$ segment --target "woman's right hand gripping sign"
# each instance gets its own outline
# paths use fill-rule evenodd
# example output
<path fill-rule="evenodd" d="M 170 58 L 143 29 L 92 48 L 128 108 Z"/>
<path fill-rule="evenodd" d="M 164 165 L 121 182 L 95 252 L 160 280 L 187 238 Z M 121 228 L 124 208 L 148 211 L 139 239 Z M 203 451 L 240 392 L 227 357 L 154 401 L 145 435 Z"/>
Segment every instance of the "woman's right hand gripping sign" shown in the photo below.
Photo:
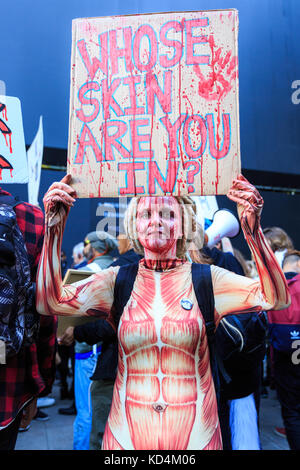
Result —
<path fill-rule="evenodd" d="M 65 175 L 60 182 L 55 182 L 50 186 L 48 190 L 44 196 L 43 200 L 47 222 L 51 225 L 57 223 L 60 219 L 59 215 L 63 217 L 66 216 L 76 200 L 76 192 L 70 185 L 72 178 L 70 174 Z"/>
<path fill-rule="evenodd" d="M 245 177 L 240 175 L 233 181 L 232 186 L 227 195 L 229 199 L 237 203 L 237 209 L 240 220 L 242 225 L 248 224 L 249 229 L 253 233 L 258 227 L 260 223 L 260 218 L 264 202 L 261 196 L 255 187 L 247 181 Z"/>

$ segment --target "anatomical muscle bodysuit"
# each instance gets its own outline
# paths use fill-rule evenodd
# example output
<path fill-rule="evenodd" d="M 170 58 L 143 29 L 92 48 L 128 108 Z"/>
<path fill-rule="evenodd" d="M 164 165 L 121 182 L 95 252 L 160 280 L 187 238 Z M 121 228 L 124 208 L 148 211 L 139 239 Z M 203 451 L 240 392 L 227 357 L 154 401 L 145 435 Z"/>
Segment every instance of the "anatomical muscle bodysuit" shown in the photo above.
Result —
<path fill-rule="evenodd" d="M 118 328 L 119 350 L 118 372 L 114 388 L 112 405 L 103 440 L 103 450 L 127 449 L 174 450 L 222 449 L 222 444 L 215 391 L 211 372 L 205 326 L 193 288 L 191 273 L 191 264 L 176 256 L 177 230 L 182 221 L 177 213 L 178 199 L 171 197 L 152 198 L 141 198 L 137 206 L 136 227 L 140 243 L 144 249 L 145 258 L 141 260 L 132 293 L 121 317 Z M 43 251 L 38 274 L 37 307 L 41 314 L 103 316 L 116 329 L 115 321 L 111 309 L 114 299 L 114 286 L 119 267 L 109 268 L 73 285 L 62 285 L 59 260 L 62 237 L 69 207 L 74 201 L 72 188 L 65 184 L 70 181 L 66 176 L 61 183 L 54 183 L 44 198 L 47 220 L 47 225 Z M 229 197 L 237 202 L 243 231 L 256 261 L 260 282 L 237 275 L 212 265 L 212 278 L 215 301 L 215 319 L 217 324 L 225 314 L 283 308 L 290 303 L 284 277 L 271 251 L 265 241 L 259 225 L 260 196 L 244 178 L 240 177 L 234 184 Z M 164 209 L 169 209 L 169 217 L 164 216 Z M 156 204 L 154 210 L 150 200 Z M 169 238 L 165 236 L 167 227 Z"/>

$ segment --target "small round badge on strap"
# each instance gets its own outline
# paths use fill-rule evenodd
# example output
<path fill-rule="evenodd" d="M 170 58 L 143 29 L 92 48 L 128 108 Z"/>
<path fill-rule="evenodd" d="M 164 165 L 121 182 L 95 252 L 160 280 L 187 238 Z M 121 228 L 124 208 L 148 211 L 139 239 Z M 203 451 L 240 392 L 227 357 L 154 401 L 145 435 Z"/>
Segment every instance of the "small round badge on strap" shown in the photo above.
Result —
<path fill-rule="evenodd" d="M 190 302 L 192 301 L 186 298 L 180 301 L 182 308 L 186 310 L 191 310 L 193 306 L 193 302 Z"/>

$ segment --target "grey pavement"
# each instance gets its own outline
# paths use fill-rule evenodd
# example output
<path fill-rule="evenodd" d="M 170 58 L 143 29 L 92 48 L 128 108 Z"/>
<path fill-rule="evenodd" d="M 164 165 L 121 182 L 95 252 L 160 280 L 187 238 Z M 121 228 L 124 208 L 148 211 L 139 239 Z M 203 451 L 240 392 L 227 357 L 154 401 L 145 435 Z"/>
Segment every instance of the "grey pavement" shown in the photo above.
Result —
<path fill-rule="evenodd" d="M 19 433 L 16 445 L 16 450 L 72 450 L 73 444 L 73 424 L 75 417 L 62 415 L 58 414 L 58 409 L 67 407 L 72 404 L 72 400 L 60 400 L 58 383 L 55 382 L 53 389 L 52 397 L 56 398 L 56 402 L 54 406 L 42 409 L 49 415 L 49 420 L 44 422 L 33 421 L 31 427 L 27 432 Z M 261 398 L 261 442 L 263 450 L 288 450 L 289 447 L 285 438 L 278 436 L 274 433 L 274 426 L 283 427 L 279 404 L 276 398 L 276 393 L 272 390 L 268 389 L 269 394 L 267 398 Z"/>

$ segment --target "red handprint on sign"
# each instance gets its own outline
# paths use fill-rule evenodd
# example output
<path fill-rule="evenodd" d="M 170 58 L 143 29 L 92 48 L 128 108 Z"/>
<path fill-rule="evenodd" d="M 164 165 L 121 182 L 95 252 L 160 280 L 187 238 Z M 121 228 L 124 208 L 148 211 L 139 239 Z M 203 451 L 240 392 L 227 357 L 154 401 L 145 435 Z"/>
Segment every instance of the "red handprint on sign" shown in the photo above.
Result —
<path fill-rule="evenodd" d="M 199 65 L 194 65 L 194 70 L 199 79 L 198 90 L 199 95 L 206 99 L 208 101 L 221 101 L 228 93 L 232 88 L 234 80 L 237 78 L 238 74 L 237 68 L 238 62 L 237 56 L 232 56 L 231 50 L 224 55 L 221 47 L 216 49 L 213 36 L 211 35 L 208 40 L 211 50 L 212 55 L 211 62 L 211 70 L 206 78 L 202 73 Z"/>

